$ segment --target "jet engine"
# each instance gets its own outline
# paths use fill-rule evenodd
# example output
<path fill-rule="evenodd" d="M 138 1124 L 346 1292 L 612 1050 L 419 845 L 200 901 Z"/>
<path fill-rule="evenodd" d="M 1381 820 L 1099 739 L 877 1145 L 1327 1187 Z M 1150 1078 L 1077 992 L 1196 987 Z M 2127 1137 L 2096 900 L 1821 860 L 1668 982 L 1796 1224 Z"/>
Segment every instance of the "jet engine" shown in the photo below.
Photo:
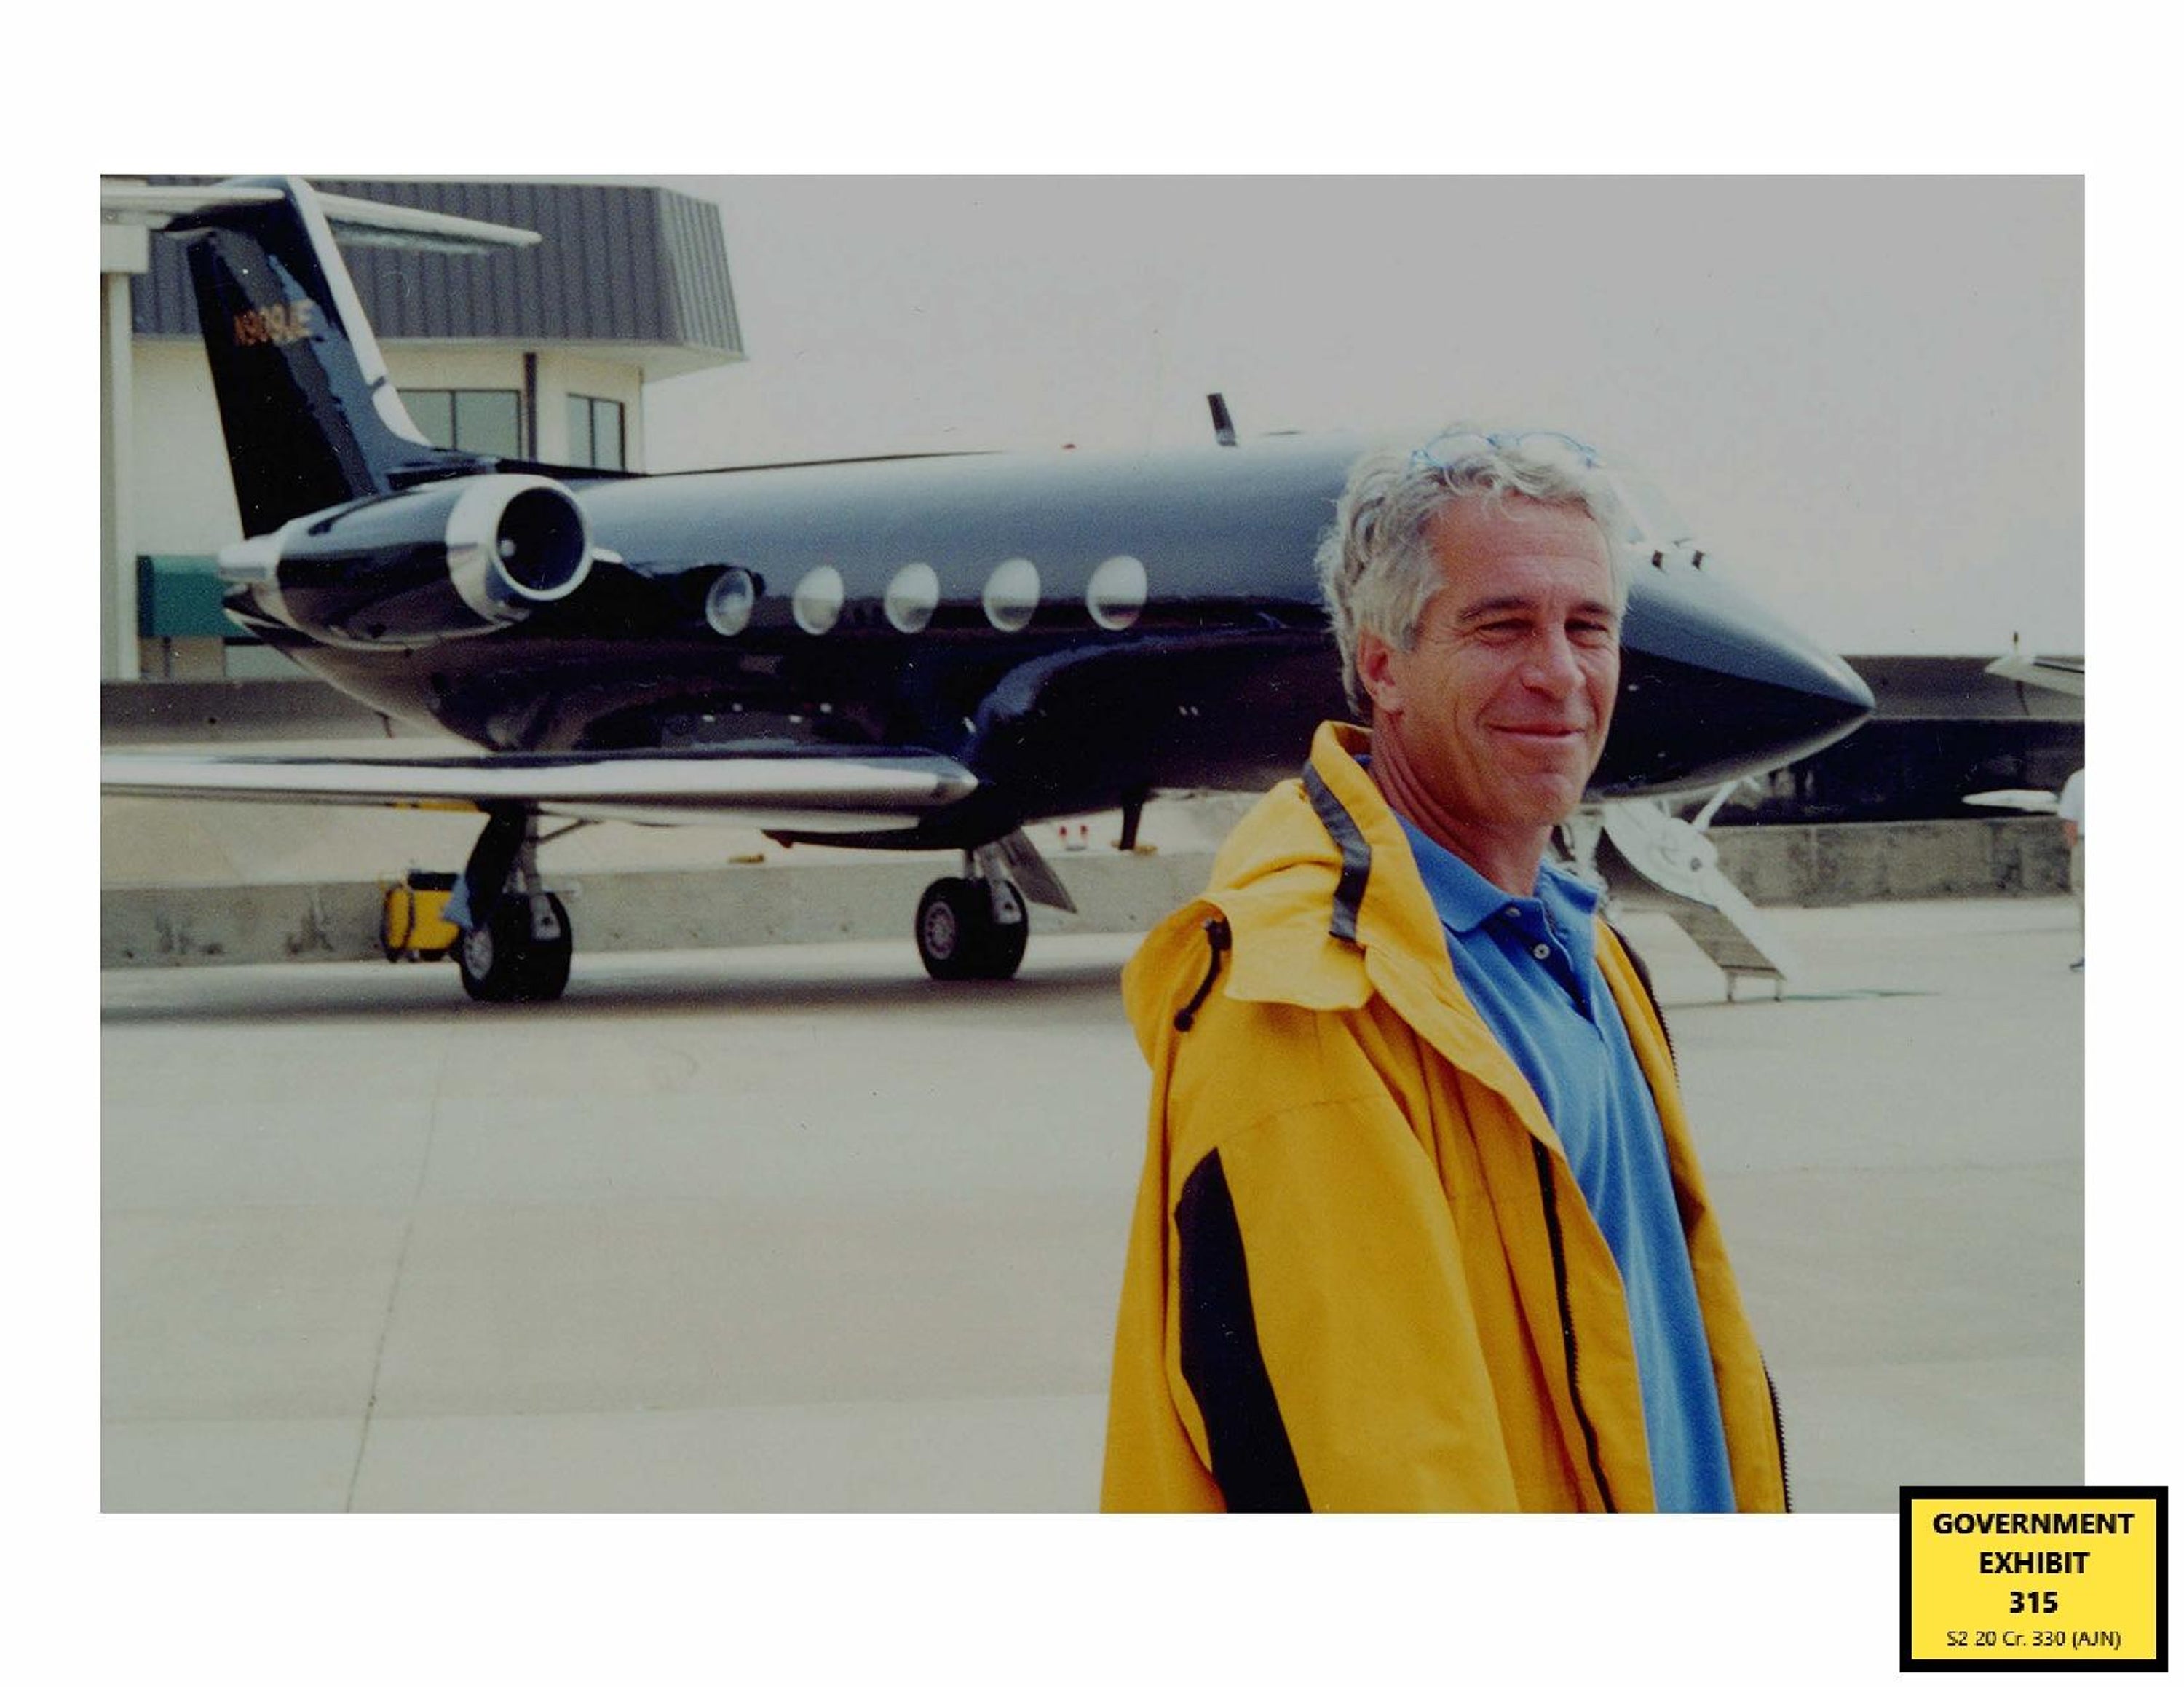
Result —
<path fill-rule="evenodd" d="M 588 576 L 594 555 L 584 514 L 566 487 L 540 476 L 496 474 L 435 482 L 359 501 L 290 521 L 277 530 L 224 548 L 218 561 L 221 578 L 243 592 L 261 613 L 316 637 L 353 645 L 404 646 L 484 632 L 522 621 L 538 606 L 569 597 Z"/>

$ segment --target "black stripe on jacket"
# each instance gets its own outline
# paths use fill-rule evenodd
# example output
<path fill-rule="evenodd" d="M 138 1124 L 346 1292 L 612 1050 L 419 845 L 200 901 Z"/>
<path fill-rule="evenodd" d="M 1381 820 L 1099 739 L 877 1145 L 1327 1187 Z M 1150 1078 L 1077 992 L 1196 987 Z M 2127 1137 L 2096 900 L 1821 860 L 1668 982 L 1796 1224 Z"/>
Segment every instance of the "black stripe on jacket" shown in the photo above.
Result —
<path fill-rule="evenodd" d="M 1301 781 L 1313 808 L 1340 852 L 1342 866 L 1329 931 L 1338 940 L 1357 944 L 1357 921 L 1372 866 L 1372 849 L 1358 826 L 1314 766 L 1306 765 Z"/>
<path fill-rule="evenodd" d="M 1230 1512 L 1293 1512 L 1311 1510 L 1258 1344 L 1240 1231 L 1217 1150 L 1206 1157 L 1187 1178 L 1174 1212 L 1179 1240 L 1181 1367 L 1205 1423 L 1212 1473 Z"/>

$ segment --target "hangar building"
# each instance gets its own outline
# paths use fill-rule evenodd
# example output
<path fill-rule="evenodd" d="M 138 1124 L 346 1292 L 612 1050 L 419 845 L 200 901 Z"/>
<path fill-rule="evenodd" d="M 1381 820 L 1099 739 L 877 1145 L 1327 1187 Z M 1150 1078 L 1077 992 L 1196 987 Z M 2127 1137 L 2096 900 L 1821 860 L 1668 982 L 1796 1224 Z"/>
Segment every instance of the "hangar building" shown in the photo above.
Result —
<path fill-rule="evenodd" d="M 715 205 L 660 187 L 524 181 L 313 180 L 320 190 L 538 231 L 538 245 L 478 257 L 359 245 L 343 252 L 396 384 L 422 432 L 436 443 L 553 464 L 642 470 L 645 465 L 642 398 L 649 383 L 743 359 L 720 213 Z M 301 671 L 242 634 L 221 613 L 214 560 L 219 548 L 242 537 L 182 244 L 144 229 L 102 223 L 102 680 L 304 679 Z M 204 183 L 214 177 L 130 177 L 151 185 Z"/>

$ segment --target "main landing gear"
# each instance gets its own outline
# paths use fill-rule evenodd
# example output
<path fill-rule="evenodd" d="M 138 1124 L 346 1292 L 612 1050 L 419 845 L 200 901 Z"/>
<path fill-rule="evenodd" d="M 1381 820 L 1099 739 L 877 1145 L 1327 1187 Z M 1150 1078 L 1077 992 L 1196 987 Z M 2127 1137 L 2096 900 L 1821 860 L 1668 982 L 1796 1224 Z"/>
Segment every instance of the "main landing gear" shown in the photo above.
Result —
<path fill-rule="evenodd" d="M 574 939 L 566 907 L 541 879 L 537 858 L 542 838 L 537 816 L 520 807 L 493 810 L 445 907 L 445 917 L 460 932 L 452 947 L 465 993 L 474 1000 L 497 1003 L 550 1002 L 564 994 L 570 974 Z M 1027 949 L 1029 901 L 1074 913 L 1068 892 L 1020 830 L 966 853 L 964 876 L 934 881 L 921 899 L 913 930 L 920 958 L 930 976 L 939 980 L 1006 980 L 1017 975 Z M 407 950 L 412 959 L 428 951 Z"/>
<path fill-rule="evenodd" d="M 465 931 L 454 950 L 464 988 L 470 998 L 484 1002 L 549 1002 L 562 995 L 569 978 L 573 943 L 566 909 L 560 898 L 549 891 L 532 894 L 504 894 L 494 899 L 484 921 Z"/>
<path fill-rule="evenodd" d="M 563 994 L 569 976 L 574 941 L 566 909 L 560 897 L 543 888 L 537 866 L 538 817 L 521 810 L 493 814 L 471 857 L 448 915 L 463 931 L 454 949 L 465 993 L 473 999 L 490 1003 L 550 1002 Z"/>
<path fill-rule="evenodd" d="M 1077 911 L 1070 895 L 1020 829 L 966 853 L 964 877 L 939 879 L 927 888 L 919 905 L 913 933 L 926 972 L 937 980 L 1007 979 L 1016 975 L 1025 953 L 1029 926 L 1026 898 L 1066 912 Z"/>
<path fill-rule="evenodd" d="M 1013 977 L 1021 964 L 1028 943 L 1028 921 L 1022 897 L 1006 878 L 951 877 L 937 880 L 928 888 L 921 899 L 914 929 L 919 955 L 929 976 L 940 980 L 983 979 L 1002 980 Z"/>

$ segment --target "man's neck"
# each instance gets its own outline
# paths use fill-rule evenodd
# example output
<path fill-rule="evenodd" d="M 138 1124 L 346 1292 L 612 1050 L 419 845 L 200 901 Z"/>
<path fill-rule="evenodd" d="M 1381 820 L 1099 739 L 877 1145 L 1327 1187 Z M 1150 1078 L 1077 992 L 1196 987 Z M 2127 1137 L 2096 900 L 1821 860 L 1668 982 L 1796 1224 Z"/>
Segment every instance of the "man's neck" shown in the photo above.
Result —
<path fill-rule="evenodd" d="M 1447 811 L 1406 775 L 1408 770 L 1390 758 L 1374 755 L 1368 769 L 1390 808 L 1436 843 L 1453 853 L 1498 888 L 1514 895 L 1529 898 L 1535 893 L 1539 869 L 1552 832 L 1552 827 L 1496 827 L 1470 823 Z"/>

